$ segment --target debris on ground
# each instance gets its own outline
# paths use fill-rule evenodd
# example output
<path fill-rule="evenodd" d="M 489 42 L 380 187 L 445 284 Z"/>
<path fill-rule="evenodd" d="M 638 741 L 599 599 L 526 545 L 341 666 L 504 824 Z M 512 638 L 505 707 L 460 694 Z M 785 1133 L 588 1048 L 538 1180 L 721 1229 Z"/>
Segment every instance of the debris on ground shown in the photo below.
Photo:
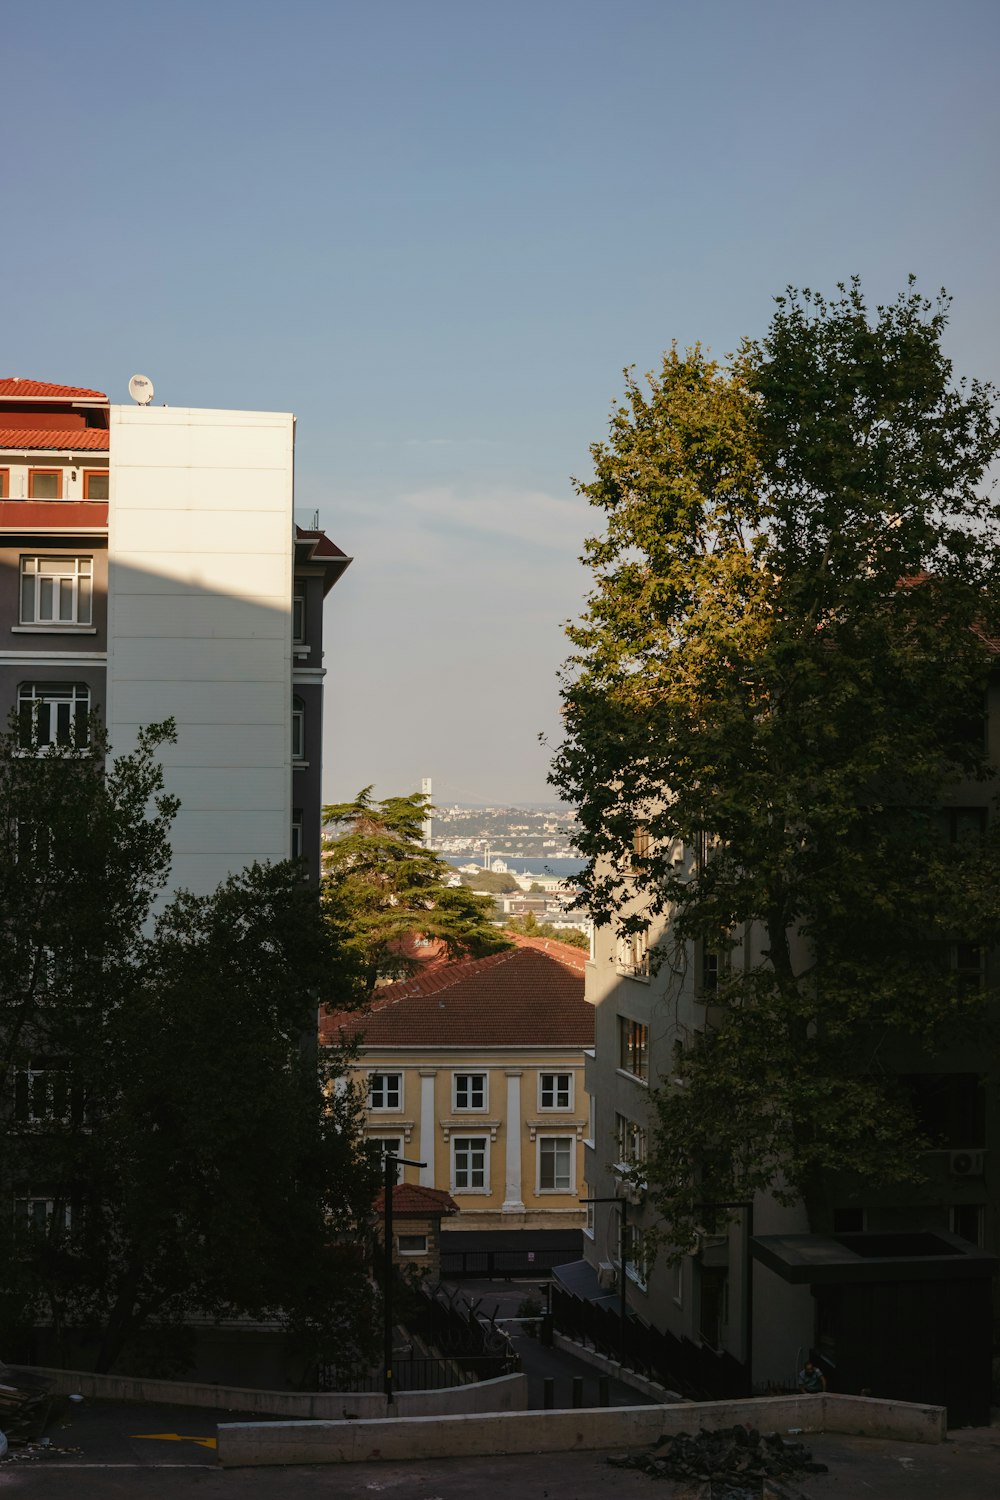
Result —
<path fill-rule="evenodd" d="M 0 1364 L 0 1424 L 10 1444 L 33 1439 L 41 1436 L 47 1421 L 51 1406 L 51 1380 Z"/>
<path fill-rule="evenodd" d="M 46 1438 L 22 1442 L 10 1447 L 3 1459 L 4 1464 L 19 1462 L 32 1462 L 56 1457 L 77 1456 L 81 1455 L 83 1450 L 79 1447 L 59 1445 Z"/>
<path fill-rule="evenodd" d="M 776 1432 L 763 1437 L 756 1428 L 738 1425 L 717 1431 L 700 1430 L 696 1437 L 686 1433 L 661 1437 L 651 1448 L 637 1454 L 608 1457 L 608 1463 L 617 1467 L 637 1469 L 653 1477 L 687 1480 L 703 1485 L 698 1495 L 705 1500 L 780 1500 L 799 1500 L 781 1486 L 781 1482 L 827 1471 L 827 1466 L 813 1461 L 811 1452 L 801 1442 L 789 1441 Z"/>

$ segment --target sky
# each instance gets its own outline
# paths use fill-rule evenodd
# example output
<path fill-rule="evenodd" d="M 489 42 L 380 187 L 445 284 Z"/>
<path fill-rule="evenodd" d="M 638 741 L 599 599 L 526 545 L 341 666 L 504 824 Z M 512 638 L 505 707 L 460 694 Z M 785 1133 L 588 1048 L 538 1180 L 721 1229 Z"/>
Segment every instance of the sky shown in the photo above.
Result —
<path fill-rule="evenodd" d="M 553 800 L 545 775 L 559 732 L 558 669 L 568 650 L 561 626 L 581 612 L 588 585 L 579 552 L 596 521 L 570 478 L 586 479 L 627 365 L 651 371 L 673 339 L 724 354 L 767 328 L 773 297 L 790 284 L 825 291 L 858 273 L 872 304 L 896 295 L 912 271 L 928 294 L 944 285 L 955 298 L 946 346 L 959 371 L 999 382 L 1000 5 L 990 0 L 538 0 L 281 0 L 166 0 L 155 6 L 107 0 L 14 7 L 4 18 L 6 224 L 0 254 L 5 294 L 0 373 L 96 387 L 126 401 L 129 375 L 141 370 L 169 405 L 294 411 L 297 421 L 296 516 L 319 522 L 354 561 L 327 601 L 325 796 L 342 801 L 370 782 L 381 796 L 411 791 L 432 776 L 435 800 L 510 804 Z"/>

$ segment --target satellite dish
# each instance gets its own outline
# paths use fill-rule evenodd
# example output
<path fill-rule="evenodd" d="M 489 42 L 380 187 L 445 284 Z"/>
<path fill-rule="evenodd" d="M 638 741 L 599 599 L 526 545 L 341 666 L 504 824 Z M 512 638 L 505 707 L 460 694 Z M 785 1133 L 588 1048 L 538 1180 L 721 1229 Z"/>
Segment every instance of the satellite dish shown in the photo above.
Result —
<path fill-rule="evenodd" d="M 128 390 L 133 401 L 142 406 L 148 405 L 152 400 L 154 393 L 153 385 L 150 379 L 144 375 L 136 373 L 132 376 L 128 384 Z"/>

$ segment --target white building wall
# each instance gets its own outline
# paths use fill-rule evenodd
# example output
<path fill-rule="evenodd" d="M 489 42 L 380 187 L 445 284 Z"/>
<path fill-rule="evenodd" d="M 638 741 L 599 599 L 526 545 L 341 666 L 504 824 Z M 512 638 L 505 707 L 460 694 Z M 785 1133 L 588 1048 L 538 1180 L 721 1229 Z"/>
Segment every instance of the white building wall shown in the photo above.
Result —
<path fill-rule="evenodd" d="M 111 406 L 107 717 L 113 751 L 131 749 L 140 726 L 173 715 L 179 742 L 162 750 L 168 789 L 182 800 L 172 837 L 174 857 L 171 885 L 203 893 L 254 860 L 281 860 L 289 856 L 291 816 L 291 640 L 294 420 L 290 414 L 127 406 Z"/>

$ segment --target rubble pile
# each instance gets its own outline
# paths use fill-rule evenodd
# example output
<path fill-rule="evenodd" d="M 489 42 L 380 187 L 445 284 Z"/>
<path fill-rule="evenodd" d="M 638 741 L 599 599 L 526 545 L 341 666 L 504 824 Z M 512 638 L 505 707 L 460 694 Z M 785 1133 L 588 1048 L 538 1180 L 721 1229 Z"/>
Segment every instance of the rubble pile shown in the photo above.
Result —
<path fill-rule="evenodd" d="M 781 1482 L 807 1475 L 827 1472 L 827 1466 L 813 1461 L 811 1452 L 800 1442 L 788 1441 L 775 1432 L 762 1437 L 758 1429 L 738 1425 L 718 1431 L 701 1430 L 695 1437 L 685 1433 L 662 1437 L 648 1450 L 641 1453 L 609 1458 L 608 1462 L 618 1467 L 639 1469 L 653 1477 L 683 1480 L 709 1487 L 703 1491 L 707 1500 L 760 1500 L 761 1496 L 781 1497 L 789 1494 L 780 1487 Z"/>

